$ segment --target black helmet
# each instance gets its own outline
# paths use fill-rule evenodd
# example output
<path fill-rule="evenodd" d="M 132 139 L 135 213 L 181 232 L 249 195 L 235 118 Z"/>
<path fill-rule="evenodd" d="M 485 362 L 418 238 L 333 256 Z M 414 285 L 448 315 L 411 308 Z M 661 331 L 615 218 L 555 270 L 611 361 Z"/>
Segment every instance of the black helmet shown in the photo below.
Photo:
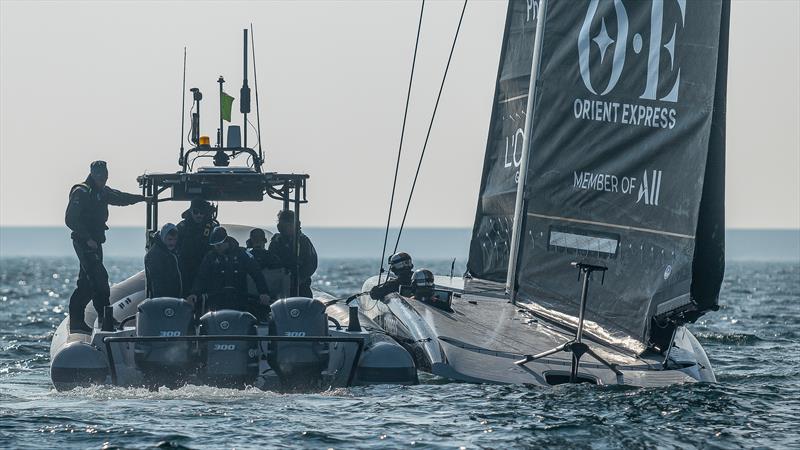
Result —
<path fill-rule="evenodd" d="M 398 274 L 404 271 L 410 271 L 413 269 L 413 265 L 411 256 L 407 253 L 403 252 L 399 252 L 390 256 L 388 259 L 389 268 L 393 273 Z"/>
<path fill-rule="evenodd" d="M 422 268 L 415 271 L 412 277 L 411 283 L 415 297 L 429 297 L 433 295 L 435 284 L 433 273 L 430 270 Z"/>
<path fill-rule="evenodd" d="M 221 226 L 216 226 L 210 235 L 209 240 L 209 245 L 215 245 L 222 244 L 226 240 L 228 236 L 227 232 L 225 228 Z"/>

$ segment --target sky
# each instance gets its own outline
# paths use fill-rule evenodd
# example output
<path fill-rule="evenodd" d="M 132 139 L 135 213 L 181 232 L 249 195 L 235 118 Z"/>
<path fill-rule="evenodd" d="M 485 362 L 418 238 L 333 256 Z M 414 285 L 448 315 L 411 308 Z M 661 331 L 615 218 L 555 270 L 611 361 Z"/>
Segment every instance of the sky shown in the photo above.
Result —
<path fill-rule="evenodd" d="M 263 142 L 269 171 L 309 173 L 309 205 L 302 213 L 305 227 L 383 227 L 386 217 L 419 10 L 418 1 L 193 2 L 53 2 L 0 0 L 0 226 L 61 226 L 69 188 L 86 177 L 89 161 L 107 159 L 112 187 L 137 193 L 136 175 L 176 170 L 180 133 L 181 83 L 183 46 L 188 48 L 187 87 L 199 87 L 205 96 L 205 112 L 215 109 L 218 75 L 225 75 L 227 91 L 237 97 L 241 82 L 242 28 L 254 23 Z M 732 1 L 728 103 L 726 220 L 729 228 L 800 228 L 800 2 L 789 0 Z M 505 1 L 470 1 L 406 225 L 418 227 L 472 227 L 491 108 L 505 12 Z M 405 203 L 461 8 L 461 1 L 427 2 L 396 202 Z M 224 222 L 271 224 L 279 204 L 225 204 Z M 143 205 L 112 209 L 110 225 L 144 225 Z M 205 113 L 202 125 L 205 134 L 214 135 L 217 117 Z M 183 205 L 162 208 L 162 217 L 177 217 Z"/>

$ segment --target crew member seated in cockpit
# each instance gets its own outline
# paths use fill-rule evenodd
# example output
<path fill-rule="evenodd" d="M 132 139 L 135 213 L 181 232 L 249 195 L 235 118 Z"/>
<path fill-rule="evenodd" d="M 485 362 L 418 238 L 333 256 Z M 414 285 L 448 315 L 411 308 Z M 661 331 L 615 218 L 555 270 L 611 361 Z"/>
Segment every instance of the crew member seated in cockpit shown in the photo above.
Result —
<path fill-rule="evenodd" d="M 213 249 L 203 259 L 193 286 L 191 295 L 186 299 L 196 304 L 199 295 L 205 295 L 207 299 L 204 310 L 232 309 L 252 312 L 256 317 L 263 318 L 271 299 L 267 284 L 258 264 L 239 244 L 236 240 L 228 235 L 224 227 L 218 226 L 212 231 L 209 242 Z M 257 302 L 248 298 L 247 276 L 251 277 L 259 294 Z"/>
<path fill-rule="evenodd" d="M 411 296 L 411 286 L 413 270 L 413 264 L 411 256 L 407 253 L 403 252 L 399 252 L 392 255 L 388 258 L 389 270 L 395 277 L 390 278 L 382 284 L 374 286 L 370 291 L 370 297 L 376 300 L 380 300 L 390 293 L 394 292 L 398 292 L 402 295 L 407 296 Z"/>
<path fill-rule="evenodd" d="M 451 300 L 445 291 L 436 291 L 435 280 L 433 273 L 427 269 L 419 269 L 413 273 L 411 284 L 414 294 L 411 298 L 425 303 L 439 309 L 451 312 L 453 311 L 450 304 Z"/>
<path fill-rule="evenodd" d="M 411 286 L 414 294 L 412 298 L 424 302 L 431 303 L 436 301 L 435 295 L 435 283 L 433 274 L 430 270 L 422 268 L 416 271 L 413 274 L 411 282 Z"/>
<path fill-rule="evenodd" d="M 247 251 L 249 255 L 253 257 L 259 265 L 261 269 L 277 269 L 282 267 L 281 261 L 277 256 L 270 252 L 265 247 L 267 242 L 266 235 L 263 229 L 255 228 L 250 231 L 249 238 L 246 242 Z"/>

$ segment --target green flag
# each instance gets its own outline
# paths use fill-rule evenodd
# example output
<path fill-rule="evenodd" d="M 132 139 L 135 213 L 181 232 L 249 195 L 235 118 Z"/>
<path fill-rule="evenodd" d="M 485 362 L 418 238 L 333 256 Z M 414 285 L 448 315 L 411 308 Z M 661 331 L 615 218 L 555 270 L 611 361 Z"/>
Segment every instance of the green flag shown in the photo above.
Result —
<path fill-rule="evenodd" d="M 221 95 L 221 103 L 220 107 L 221 109 L 221 115 L 223 119 L 229 122 L 231 121 L 232 110 L 232 106 L 234 98 L 223 91 Z"/>

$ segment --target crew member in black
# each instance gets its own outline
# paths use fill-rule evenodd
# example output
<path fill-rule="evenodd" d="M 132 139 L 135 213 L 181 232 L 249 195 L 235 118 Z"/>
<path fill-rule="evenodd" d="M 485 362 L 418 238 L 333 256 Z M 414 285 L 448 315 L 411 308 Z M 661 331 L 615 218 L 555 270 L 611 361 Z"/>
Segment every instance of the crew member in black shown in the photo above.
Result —
<path fill-rule="evenodd" d="M 277 256 L 270 252 L 265 247 L 267 242 L 266 235 L 263 229 L 255 228 L 250 231 L 249 238 L 246 242 L 247 251 L 258 263 L 261 269 L 276 269 L 282 267 L 281 261 Z"/>
<path fill-rule="evenodd" d="M 177 253 L 177 245 L 178 233 L 176 225 L 167 222 L 153 238 L 145 257 L 146 289 L 147 298 L 171 297 L 179 299 L 182 295 L 182 281 Z"/>
<path fill-rule="evenodd" d="M 380 300 L 390 293 L 394 292 L 406 296 L 411 296 L 411 284 L 413 272 L 413 264 L 411 256 L 407 253 L 403 252 L 399 252 L 392 255 L 388 258 L 389 269 L 395 276 L 390 278 L 383 283 L 375 286 L 370 291 L 370 297 L 376 300 Z"/>
<path fill-rule="evenodd" d="M 207 300 L 205 310 L 232 309 L 252 312 L 258 317 L 263 317 L 263 307 L 269 305 L 271 300 L 265 279 L 257 263 L 233 237 L 228 236 L 224 227 L 218 226 L 212 231 L 209 242 L 214 248 L 203 258 L 190 294 L 186 299 L 196 304 L 198 297 L 205 294 Z M 258 303 L 248 299 L 247 278 L 248 274 L 253 280 L 259 295 Z"/>
<path fill-rule="evenodd" d="M 91 333 L 91 329 L 85 322 L 84 316 L 86 305 L 91 301 L 101 320 L 104 306 L 109 305 L 110 288 L 108 282 L 108 274 L 103 264 L 103 254 L 102 245 L 105 241 L 106 222 L 109 214 L 107 205 L 124 206 L 131 205 L 146 199 L 142 196 L 121 192 L 106 186 L 108 171 L 105 161 L 94 161 L 90 167 L 90 174 L 84 182 L 73 186 L 70 191 L 68 204 L 65 215 L 65 223 L 72 231 L 71 236 L 74 248 L 80 263 L 80 270 L 76 288 L 70 298 L 69 308 L 70 332 Z"/>
<path fill-rule="evenodd" d="M 177 249 L 184 289 L 183 296 L 189 295 L 200 265 L 205 255 L 210 251 L 209 238 L 212 231 L 219 224 L 215 219 L 215 208 L 208 202 L 202 199 L 193 199 L 190 208 L 182 213 L 182 221 L 177 224 L 178 240 Z"/>
<path fill-rule="evenodd" d="M 318 264 L 318 259 L 316 251 L 309 238 L 300 231 L 300 222 L 297 223 L 299 244 L 299 260 L 295 253 L 293 244 L 295 213 L 290 210 L 283 210 L 278 213 L 277 233 L 271 239 L 268 250 L 279 258 L 283 266 L 293 276 L 293 284 L 299 278 L 299 290 L 298 295 L 303 297 L 312 298 L 313 294 L 311 288 L 311 277 L 316 271 Z"/>
<path fill-rule="evenodd" d="M 435 294 L 435 279 L 433 273 L 427 269 L 419 269 L 413 273 L 411 283 L 414 294 L 412 298 L 421 301 L 428 303 L 434 303 L 438 300 Z"/>

